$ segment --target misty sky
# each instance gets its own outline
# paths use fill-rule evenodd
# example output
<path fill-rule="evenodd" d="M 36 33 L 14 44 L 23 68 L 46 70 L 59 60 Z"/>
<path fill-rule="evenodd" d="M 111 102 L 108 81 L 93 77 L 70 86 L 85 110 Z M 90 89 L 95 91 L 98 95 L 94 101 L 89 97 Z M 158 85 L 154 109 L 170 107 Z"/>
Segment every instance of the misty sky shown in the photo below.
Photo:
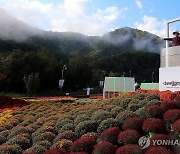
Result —
<path fill-rule="evenodd" d="M 180 18 L 179 12 L 180 0 L 175 0 L 171 1 L 167 0 L 0 0 L 0 8 L 11 14 L 11 15 L 24 22 L 31 26 L 39 28 L 39 29 L 56 31 L 63 32 L 68 31 L 79 32 L 86 35 L 102 35 L 117 28 L 125 27 L 126 26 L 143 30 L 156 34 L 162 37 L 166 36 L 166 29 L 165 25 L 166 21 L 176 18 Z M 180 22 L 171 25 L 171 31 L 178 29 L 180 30 Z"/>

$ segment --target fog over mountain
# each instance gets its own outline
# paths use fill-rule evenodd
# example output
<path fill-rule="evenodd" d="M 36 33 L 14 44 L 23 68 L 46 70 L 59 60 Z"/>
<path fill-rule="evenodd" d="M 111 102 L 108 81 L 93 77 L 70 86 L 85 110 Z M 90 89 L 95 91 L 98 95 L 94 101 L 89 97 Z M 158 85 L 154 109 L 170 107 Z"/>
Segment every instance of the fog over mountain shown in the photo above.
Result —
<path fill-rule="evenodd" d="M 144 50 L 151 52 L 159 52 L 160 48 L 164 46 L 164 42 L 161 42 L 158 36 L 154 35 L 150 33 L 146 32 L 136 29 L 128 28 L 128 27 L 117 29 L 101 37 L 97 36 L 91 37 L 93 36 L 86 36 L 82 34 L 78 33 L 68 32 L 59 32 L 45 31 L 35 28 L 34 28 L 23 22 L 17 19 L 2 9 L 0 9 L 0 22 L 1 20 L 0 29 L 0 39 L 3 40 L 13 40 L 19 42 L 23 42 L 28 40 L 32 38 L 38 37 L 40 40 L 37 41 L 43 41 L 40 39 L 45 39 L 49 40 L 55 44 L 59 43 L 59 47 L 63 46 L 63 43 L 64 39 L 69 41 L 68 45 L 71 45 L 71 41 L 72 41 L 72 45 L 78 43 L 82 44 L 84 43 L 88 45 L 90 47 L 97 49 L 97 45 L 96 47 L 97 42 L 103 42 L 118 47 L 125 46 L 129 48 L 133 48 L 137 50 L 143 51 Z M 37 42 L 32 42 L 35 43 Z"/>
<path fill-rule="evenodd" d="M 30 37 L 43 34 L 42 33 L 42 31 L 36 28 L 34 28 L 19 20 L 14 17 L 5 11 L 6 10 L 0 9 L 0 22 L 1 20 L 0 27 L 0 38 L 3 40 L 8 40 L 23 41 Z"/>

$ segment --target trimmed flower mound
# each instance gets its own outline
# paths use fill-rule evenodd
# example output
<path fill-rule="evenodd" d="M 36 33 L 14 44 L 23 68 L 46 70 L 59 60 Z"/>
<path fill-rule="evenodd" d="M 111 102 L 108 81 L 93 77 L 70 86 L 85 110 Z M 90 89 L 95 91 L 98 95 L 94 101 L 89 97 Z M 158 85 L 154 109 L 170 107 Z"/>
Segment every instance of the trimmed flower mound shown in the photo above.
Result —
<path fill-rule="evenodd" d="M 169 109 L 169 110 L 165 112 L 163 116 L 163 120 L 167 122 L 168 123 L 173 123 L 177 120 L 180 119 L 180 110 L 178 109 Z"/>
<path fill-rule="evenodd" d="M 49 142 L 54 141 L 52 140 L 56 137 L 55 136 L 53 133 L 49 132 L 45 132 L 33 138 L 33 143 L 40 142 L 38 141 L 48 140 Z"/>
<path fill-rule="evenodd" d="M 22 149 L 19 145 L 0 145 L 0 153 L 3 154 L 14 154 L 12 153 L 17 154 L 22 154 L 23 150 Z"/>
<path fill-rule="evenodd" d="M 127 144 L 123 146 L 121 146 L 121 147 L 117 149 L 116 154 L 143 154 L 143 152 L 139 147 L 138 145 L 134 144 Z"/>
<path fill-rule="evenodd" d="M 160 132 L 165 131 L 165 126 L 164 122 L 160 119 L 156 118 L 149 118 L 147 119 L 143 122 L 143 124 L 142 129 L 146 132 L 156 132 L 156 133 Z"/>
<path fill-rule="evenodd" d="M 100 143 L 95 145 L 94 147 L 93 154 L 111 154 L 115 153 L 116 149 L 116 148 L 112 143 L 105 141 L 104 141 Z"/>
<path fill-rule="evenodd" d="M 171 137 L 165 134 L 155 134 L 151 139 L 151 145 L 153 145 L 153 140 L 162 140 L 160 141 L 167 140 L 171 140 Z"/>
<path fill-rule="evenodd" d="M 110 128 L 106 130 L 103 131 L 100 136 L 100 140 L 105 141 L 112 142 L 110 143 L 116 144 L 117 142 L 119 133 L 121 132 L 119 128 L 117 127 L 113 127 L 111 128 Z"/>
<path fill-rule="evenodd" d="M 160 118 L 161 119 L 162 118 L 165 111 L 164 110 L 162 107 L 155 105 L 154 105 L 147 107 L 145 110 L 145 112 L 148 118 Z"/>
<path fill-rule="evenodd" d="M 125 130 L 131 129 L 139 131 L 137 130 L 141 130 L 143 122 L 143 119 L 142 119 L 138 117 L 128 117 L 123 123 L 122 128 Z"/>
<path fill-rule="evenodd" d="M 135 130 L 127 130 L 120 132 L 120 134 L 118 136 L 118 143 L 121 144 L 133 144 L 137 143 L 139 138 L 140 138 L 140 134 Z"/>
<path fill-rule="evenodd" d="M 174 109 L 176 108 L 176 103 L 177 105 L 176 101 L 172 100 L 168 100 L 170 101 L 163 101 L 161 104 L 161 105 L 165 110 Z"/>
<path fill-rule="evenodd" d="M 43 154 L 67 154 L 66 150 L 65 150 L 61 148 L 53 148 L 55 149 L 51 149 L 44 152 Z"/>
<path fill-rule="evenodd" d="M 87 121 L 81 122 L 77 125 L 75 129 L 75 133 L 79 136 L 81 136 L 86 133 L 91 132 L 96 132 L 97 128 L 97 122 L 89 120 Z"/>
<path fill-rule="evenodd" d="M 92 120 L 94 121 L 98 121 L 96 122 L 100 123 L 104 120 L 109 119 L 107 118 L 112 118 L 113 116 L 110 112 L 102 111 L 92 116 Z"/>
<path fill-rule="evenodd" d="M 173 127 L 174 132 L 178 134 L 180 134 L 180 119 L 176 121 L 175 121 L 172 127 Z"/>
<path fill-rule="evenodd" d="M 172 154 L 174 153 L 170 150 L 162 146 L 154 146 L 150 147 L 150 149 L 146 151 L 146 153 L 144 154 Z"/>
<path fill-rule="evenodd" d="M 84 138 L 79 138 L 78 140 L 74 141 L 74 142 L 70 148 L 71 152 L 85 152 L 92 153 L 93 149 L 93 148 L 97 143 L 95 139 L 91 137 L 88 137 Z"/>

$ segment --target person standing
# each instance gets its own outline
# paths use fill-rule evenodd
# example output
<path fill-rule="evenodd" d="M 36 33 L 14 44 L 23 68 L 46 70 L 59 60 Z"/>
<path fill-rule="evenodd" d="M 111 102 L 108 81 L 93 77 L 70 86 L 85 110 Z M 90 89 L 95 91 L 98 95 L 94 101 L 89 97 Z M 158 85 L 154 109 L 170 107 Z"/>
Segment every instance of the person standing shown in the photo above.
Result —
<path fill-rule="evenodd" d="M 177 30 L 173 32 L 173 35 L 176 37 L 170 38 L 163 38 L 163 40 L 173 41 L 172 42 L 172 46 L 179 46 L 180 44 L 180 42 L 179 31 Z"/>

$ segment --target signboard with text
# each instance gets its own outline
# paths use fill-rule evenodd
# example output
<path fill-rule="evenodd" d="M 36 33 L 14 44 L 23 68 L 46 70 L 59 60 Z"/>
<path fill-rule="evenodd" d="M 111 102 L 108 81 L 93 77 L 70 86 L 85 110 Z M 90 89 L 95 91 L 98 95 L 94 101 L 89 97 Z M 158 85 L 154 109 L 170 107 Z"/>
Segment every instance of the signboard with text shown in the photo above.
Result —
<path fill-rule="evenodd" d="M 173 92 L 176 91 L 180 91 L 180 67 L 168 67 L 164 68 L 160 68 L 159 71 L 159 90 L 162 91 L 169 90 Z"/>

